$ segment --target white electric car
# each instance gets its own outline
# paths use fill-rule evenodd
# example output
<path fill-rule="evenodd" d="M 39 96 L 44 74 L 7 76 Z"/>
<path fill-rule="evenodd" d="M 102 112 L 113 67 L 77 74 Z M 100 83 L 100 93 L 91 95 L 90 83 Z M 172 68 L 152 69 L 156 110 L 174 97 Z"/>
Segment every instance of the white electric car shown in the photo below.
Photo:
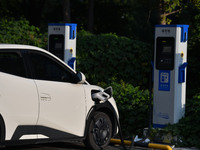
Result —
<path fill-rule="evenodd" d="M 117 133 L 117 119 L 119 119 L 117 107 L 115 101 L 112 96 L 112 88 L 102 89 L 101 87 L 90 85 L 85 79 L 85 77 L 82 73 L 73 71 L 72 69 L 61 60 L 47 51 L 36 47 L 23 45 L 5 44 L 0 44 L 0 145 L 20 144 L 62 141 L 68 139 L 77 138 L 81 138 L 90 149 L 101 149 L 107 146 L 112 136 Z"/>

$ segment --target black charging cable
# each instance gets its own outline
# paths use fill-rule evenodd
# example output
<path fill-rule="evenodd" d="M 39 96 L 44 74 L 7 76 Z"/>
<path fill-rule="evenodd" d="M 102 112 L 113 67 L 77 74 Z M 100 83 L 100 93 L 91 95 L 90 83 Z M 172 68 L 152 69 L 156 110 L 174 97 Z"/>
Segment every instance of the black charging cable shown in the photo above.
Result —
<path fill-rule="evenodd" d="M 117 123 L 117 125 L 119 129 L 119 134 L 122 145 L 123 149 L 126 150 L 125 143 L 124 145 L 124 140 L 122 134 L 122 132 L 120 124 L 119 119 L 118 120 L 116 116 L 115 118 Z"/>
<path fill-rule="evenodd" d="M 154 64 L 152 60 L 151 62 L 150 68 L 149 83 L 149 123 L 148 130 L 146 136 L 146 138 L 150 135 L 152 126 L 152 96 L 153 82 L 154 67 Z"/>

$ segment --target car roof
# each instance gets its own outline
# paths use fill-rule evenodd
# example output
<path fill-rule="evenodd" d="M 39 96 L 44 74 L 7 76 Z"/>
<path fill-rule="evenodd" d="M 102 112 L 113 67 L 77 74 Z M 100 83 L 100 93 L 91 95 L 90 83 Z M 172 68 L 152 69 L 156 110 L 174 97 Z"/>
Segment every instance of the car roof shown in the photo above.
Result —
<path fill-rule="evenodd" d="M 50 55 L 56 58 L 56 59 L 60 59 L 58 58 L 54 55 L 48 51 L 38 47 L 29 45 L 15 44 L 0 44 L 0 50 L 7 50 L 7 49 L 11 50 L 14 49 L 12 50 L 16 49 L 20 49 L 19 50 L 25 49 L 29 51 L 30 50 L 37 51 L 41 51 Z"/>
<path fill-rule="evenodd" d="M 28 45 L 14 44 L 0 44 L 0 49 L 29 49 L 33 50 L 44 51 L 44 49 L 33 46 Z"/>

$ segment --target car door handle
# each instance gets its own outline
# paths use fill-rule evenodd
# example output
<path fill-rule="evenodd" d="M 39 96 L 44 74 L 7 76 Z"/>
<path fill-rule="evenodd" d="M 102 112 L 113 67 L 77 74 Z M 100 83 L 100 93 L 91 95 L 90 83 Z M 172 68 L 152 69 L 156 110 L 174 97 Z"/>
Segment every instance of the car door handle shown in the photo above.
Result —
<path fill-rule="evenodd" d="M 45 93 L 41 93 L 40 96 L 40 100 L 43 101 L 51 101 L 51 96 L 49 94 Z"/>

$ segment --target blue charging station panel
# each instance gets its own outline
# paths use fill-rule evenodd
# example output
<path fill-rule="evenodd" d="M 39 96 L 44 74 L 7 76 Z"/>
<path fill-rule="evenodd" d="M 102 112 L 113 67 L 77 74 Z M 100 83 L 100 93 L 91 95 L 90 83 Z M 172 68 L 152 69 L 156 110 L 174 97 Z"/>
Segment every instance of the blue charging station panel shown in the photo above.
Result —
<path fill-rule="evenodd" d="M 68 65 L 73 69 L 74 69 L 74 63 L 76 59 L 77 58 L 73 57 L 68 61 Z"/>
<path fill-rule="evenodd" d="M 178 83 L 184 83 L 186 81 L 185 77 L 186 79 L 185 75 L 186 71 L 185 71 L 188 64 L 189 63 L 183 63 L 183 64 L 179 66 L 179 70 L 178 79 Z"/>

